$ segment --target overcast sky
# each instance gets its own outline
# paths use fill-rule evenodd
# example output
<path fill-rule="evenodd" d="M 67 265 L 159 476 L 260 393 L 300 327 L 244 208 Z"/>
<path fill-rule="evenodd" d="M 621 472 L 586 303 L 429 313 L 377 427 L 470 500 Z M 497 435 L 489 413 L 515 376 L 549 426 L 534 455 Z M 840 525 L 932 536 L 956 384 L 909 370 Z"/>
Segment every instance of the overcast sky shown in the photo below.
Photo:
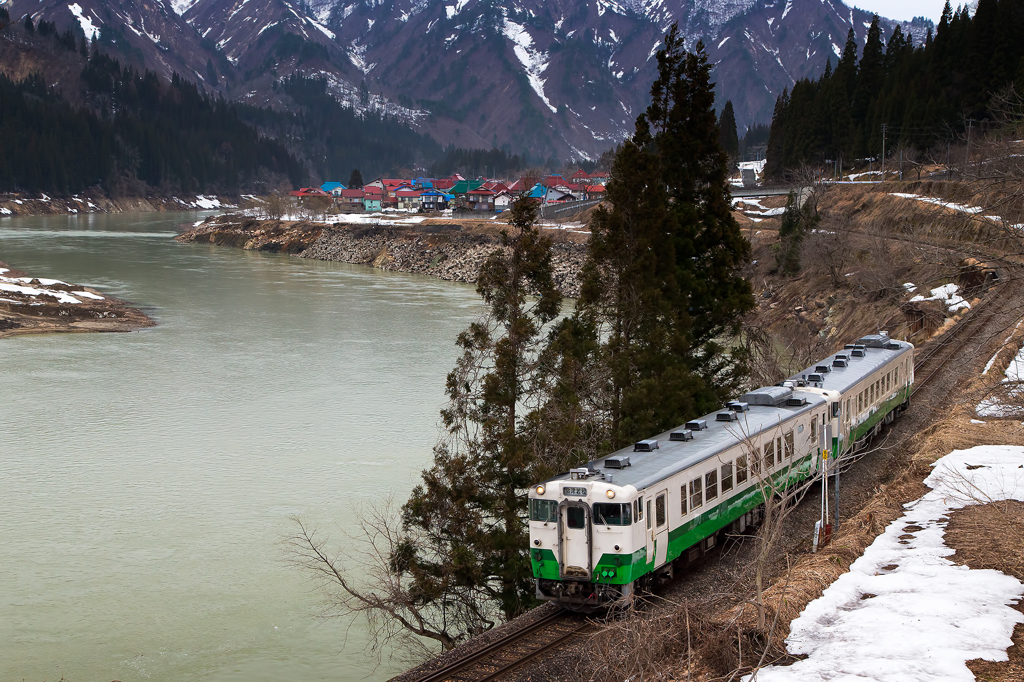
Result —
<path fill-rule="evenodd" d="M 917 16 L 923 16 L 932 19 L 937 25 L 946 0 L 846 0 L 847 5 L 855 6 L 866 11 L 873 12 L 887 18 L 898 20 L 910 20 Z M 952 7 L 956 8 L 958 2 L 953 2 Z"/>

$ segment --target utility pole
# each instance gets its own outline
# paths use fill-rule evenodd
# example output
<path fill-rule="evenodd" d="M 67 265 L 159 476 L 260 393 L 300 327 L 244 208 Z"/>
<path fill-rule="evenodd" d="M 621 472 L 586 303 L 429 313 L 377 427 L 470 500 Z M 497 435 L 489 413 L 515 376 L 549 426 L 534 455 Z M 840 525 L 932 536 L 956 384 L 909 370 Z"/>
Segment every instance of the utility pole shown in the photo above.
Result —
<path fill-rule="evenodd" d="M 973 125 L 974 119 L 968 119 L 968 133 L 966 155 L 964 170 L 964 173 L 962 173 L 963 179 L 966 179 L 966 172 L 969 166 L 971 140 L 971 136 Z"/>
<path fill-rule="evenodd" d="M 884 172 L 885 150 L 886 136 L 887 128 L 887 124 L 883 122 L 882 126 L 883 142 L 882 148 L 881 169 L 881 174 L 882 182 L 884 182 Z"/>

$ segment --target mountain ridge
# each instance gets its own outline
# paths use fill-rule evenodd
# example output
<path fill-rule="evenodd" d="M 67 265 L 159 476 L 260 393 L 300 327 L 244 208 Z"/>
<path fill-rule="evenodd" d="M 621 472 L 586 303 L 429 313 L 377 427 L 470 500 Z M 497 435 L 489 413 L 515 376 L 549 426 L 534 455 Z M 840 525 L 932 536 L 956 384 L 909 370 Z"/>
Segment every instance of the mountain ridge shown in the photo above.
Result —
<path fill-rule="evenodd" d="M 244 103 L 286 109 L 293 105 L 277 85 L 293 72 L 327 79 L 332 96 L 358 113 L 368 110 L 396 119 L 442 143 L 464 147 L 496 147 L 538 158 L 593 159 L 631 134 L 636 115 L 646 107 L 649 87 L 656 70 L 656 53 L 667 26 L 677 21 L 689 47 L 704 39 L 717 85 L 718 107 L 732 99 L 741 133 L 748 124 L 769 121 L 776 97 L 799 79 L 822 73 L 828 56 L 844 44 L 850 27 L 862 46 L 872 15 L 834 0 L 521 0 L 500 4 L 492 0 L 229 0 L 12 0 L 11 15 L 54 21 L 59 27 L 72 26 L 167 78 L 177 72 L 208 90 Z M 929 25 L 901 23 L 919 42 Z M 898 22 L 883 20 L 886 37 Z"/>

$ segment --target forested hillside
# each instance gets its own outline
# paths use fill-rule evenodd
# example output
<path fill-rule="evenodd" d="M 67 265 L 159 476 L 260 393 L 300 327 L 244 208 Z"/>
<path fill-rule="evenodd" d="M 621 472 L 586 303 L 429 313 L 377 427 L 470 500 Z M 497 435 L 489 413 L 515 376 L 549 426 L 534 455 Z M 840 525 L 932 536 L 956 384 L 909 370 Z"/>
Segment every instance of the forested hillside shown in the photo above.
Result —
<path fill-rule="evenodd" d="M 822 78 L 800 80 L 777 100 L 771 128 L 766 173 L 775 178 L 804 163 L 819 165 L 882 155 L 883 125 L 888 150 L 901 146 L 922 150 L 942 146 L 976 120 L 990 119 L 992 98 L 1013 83 L 1024 84 L 1024 0 L 979 0 L 973 17 L 966 6 L 954 12 L 948 1 L 935 34 L 918 46 L 897 27 L 884 45 L 877 16 L 872 23 L 860 59 L 852 31 L 836 67 L 829 62 Z"/>
<path fill-rule="evenodd" d="M 202 93 L 194 84 L 175 76 L 169 84 L 151 72 L 139 73 L 97 50 L 91 51 L 69 31 L 62 33 L 43 21 L 37 28 L 29 21 L 7 29 L 17 29 L 26 47 L 65 53 L 65 58 L 82 65 L 75 83 L 62 82 L 60 91 L 36 73 L 16 81 L 0 72 L 0 139 L 4 139 L 4 153 L 0 155 L 0 191 L 26 191 L 68 194 L 94 187 L 115 195 L 163 192 L 236 194 L 246 190 L 268 189 L 282 183 L 297 184 L 308 178 L 305 168 L 280 143 L 263 137 L 239 118 L 233 105 Z M 63 93 L 70 91 L 79 96 L 73 105 Z M 75 73 L 73 65 L 64 72 Z"/>
<path fill-rule="evenodd" d="M 232 196 L 245 192 L 259 193 L 329 179 L 346 179 L 356 166 L 372 177 L 419 164 L 429 164 L 443 156 L 441 145 L 399 122 L 373 112 L 356 113 L 330 96 L 326 80 L 295 75 L 280 82 L 281 111 L 229 102 L 174 74 L 169 82 L 150 71 L 141 72 L 122 62 L 101 39 L 90 43 L 71 29 L 62 32 L 50 22 L 14 22 L 0 33 L 0 128 L 5 150 L 0 156 L 0 191 L 43 192 L 64 195 L 95 188 L 113 196 L 186 193 L 213 193 Z M 7 12 L 0 7 L 0 22 L 7 21 Z"/>

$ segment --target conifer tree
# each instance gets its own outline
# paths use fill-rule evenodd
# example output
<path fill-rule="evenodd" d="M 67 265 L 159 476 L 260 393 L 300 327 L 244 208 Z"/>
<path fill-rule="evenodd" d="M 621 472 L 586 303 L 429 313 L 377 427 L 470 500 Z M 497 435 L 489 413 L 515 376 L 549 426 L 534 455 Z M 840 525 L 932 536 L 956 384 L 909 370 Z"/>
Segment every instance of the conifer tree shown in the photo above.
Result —
<path fill-rule="evenodd" d="M 434 589 L 442 575 L 455 574 L 456 583 L 446 582 L 446 589 L 477 595 L 485 612 L 489 601 L 508 619 L 534 604 L 531 567 L 527 553 L 526 489 L 535 479 L 534 452 L 524 436 L 526 414 L 522 412 L 523 405 L 535 404 L 531 378 L 544 336 L 543 330 L 558 316 L 562 299 L 553 282 L 551 239 L 538 233 L 535 202 L 523 197 L 512 205 L 509 229 L 501 231 L 501 248 L 493 253 L 481 268 L 477 289 L 489 309 L 485 320 L 474 323 L 457 338 L 463 353 L 447 380 L 448 405 L 441 413 L 447 436 L 436 447 L 433 467 L 423 472 L 423 483 L 416 487 L 403 509 L 403 524 L 436 545 L 410 548 L 404 562 L 415 569 L 424 599 L 449 599 Z"/>
<path fill-rule="evenodd" d="M 719 140 L 721 146 L 731 161 L 738 160 L 739 148 L 739 141 L 736 124 L 734 111 L 732 101 L 728 100 L 723 108 L 719 122 L 719 129 L 720 133 Z"/>
<path fill-rule="evenodd" d="M 867 38 L 857 72 L 856 87 L 852 104 L 851 117 L 858 124 L 859 132 L 855 153 L 861 156 L 868 155 L 874 151 L 875 147 L 872 143 L 877 136 L 873 133 L 879 122 L 869 119 L 871 106 L 881 87 L 884 74 L 884 49 L 881 37 L 878 15 L 874 15 L 868 31 Z"/>
<path fill-rule="evenodd" d="M 354 168 L 350 175 L 348 186 L 349 189 L 359 189 L 363 187 L 364 183 L 361 173 L 358 168 Z"/>
<path fill-rule="evenodd" d="M 698 42 L 694 52 L 686 51 L 677 25 L 672 25 L 658 54 L 658 76 L 651 88 L 652 104 L 637 119 L 633 137 L 617 152 L 608 189 L 612 210 L 601 209 L 595 214 L 579 308 L 603 325 L 604 361 L 609 368 L 611 448 L 680 423 L 689 415 L 712 408 L 734 388 L 740 367 L 737 356 L 726 354 L 716 341 L 734 331 L 738 316 L 754 305 L 749 286 L 735 271 L 749 256 L 749 246 L 731 215 L 727 185 L 726 156 L 719 143 L 718 127 L 713 108 L 713 85 L 703 43 Z"/>

